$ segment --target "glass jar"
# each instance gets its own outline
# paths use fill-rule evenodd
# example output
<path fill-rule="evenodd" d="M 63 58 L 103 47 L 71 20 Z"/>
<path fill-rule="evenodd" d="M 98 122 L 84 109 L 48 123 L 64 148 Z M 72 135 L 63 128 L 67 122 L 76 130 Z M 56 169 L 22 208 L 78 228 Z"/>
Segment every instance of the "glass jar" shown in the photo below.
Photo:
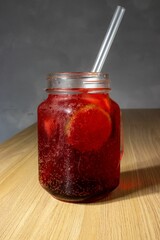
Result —
<path fill-rule="evenodd" d="M 48 191 L 51 195 L 60 200 L 68 202 L 93 202 L 105 196 L 118 186 L 120 174 L 120 109 L 117 103 L 112 100 L 109 95 L 110 89 L 108 75 L 103 73 L 81 72 L 67 72 L 63 73 L 52 73 L 48 75 L 48 86 L 46 90 L 48 94 L 48 98 L 38 106 L 38 144 L 39 166 L 39 180 L 42 187 Z"/>

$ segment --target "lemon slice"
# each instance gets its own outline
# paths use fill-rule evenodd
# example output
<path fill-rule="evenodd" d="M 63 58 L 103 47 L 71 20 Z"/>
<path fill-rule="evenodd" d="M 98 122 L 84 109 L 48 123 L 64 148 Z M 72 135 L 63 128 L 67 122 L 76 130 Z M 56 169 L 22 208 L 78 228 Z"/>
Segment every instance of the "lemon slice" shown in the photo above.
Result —
<path fill-rule="evenodd" d="M 65 134 L 66 132 L 67 142 L 75 148 L 81 151 L 86 151 L 97 150 L 101 148 L 103 144 L 107 141 L 111 133 L 112 127 L 112 123 L 111 118 L 108 112 L 107 112 L 93 104 L 89 104 L 81 108 L 71 116 L 71 117 L 66 125 Z"/>

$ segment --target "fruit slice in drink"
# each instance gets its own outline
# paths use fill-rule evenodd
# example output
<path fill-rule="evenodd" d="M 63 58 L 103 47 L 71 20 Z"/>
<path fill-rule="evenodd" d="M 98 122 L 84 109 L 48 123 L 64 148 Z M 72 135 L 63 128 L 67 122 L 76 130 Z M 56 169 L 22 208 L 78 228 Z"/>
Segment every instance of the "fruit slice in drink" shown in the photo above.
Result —
<path fill-rule="evenodd" d="M 107 110 L 105 111 L 110 112 L 110 101 L 109 97 L 105 94 L 86 94 L 88 93 L 84 94 L 83 93 L 82 98 L 83 100 L 91 104 L 93 104 L 101 108 L 103 108 L 103 110 Z"/>
<path fill-rule="evenodd" d="M 111 133 L 112 125 L 111 119 L 109 113 L 100 108 L 93 104 L 89 104 L 83 107 L 82 107 L 73 114 L 69 120 L 66 126 L 65 133 L 66 131 L 67 142 L 73 147 L 78 150 L 82 152 L 87 151 L 97 150 L 101 148 L 103 145 L 108 139 Z"/>
<path fill-rule="evenodd" d="M 54 120 L 50 117 L 48 117 L 44 119 L 44 128 L 46 133 L 49 138 L 53 132 L 55 126 L 53 125 L 55 125 Z"/>

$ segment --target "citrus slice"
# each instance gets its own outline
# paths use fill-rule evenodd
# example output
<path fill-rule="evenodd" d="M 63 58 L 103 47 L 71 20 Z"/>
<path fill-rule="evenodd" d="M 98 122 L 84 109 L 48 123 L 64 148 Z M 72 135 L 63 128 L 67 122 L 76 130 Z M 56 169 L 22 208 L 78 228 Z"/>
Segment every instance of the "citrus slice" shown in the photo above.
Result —
<path fill-rule="evenodd" d="M 49 138 L 53 132 L 54 128 L 54 124 L 55 126 L 54 121 L 52 118 L 47 118 L 45 119 L 44 120 L 44 128 L 46 133 Z"/>
<path fill-rule="evenodd" d="M 89 104 L 81 108 L 71 117 L 66 126 L 66 134 L 68 143 L 74 147 L 74 148 L 79 150 L 82 151 L 86 151 L 97 150 L 101 148 L 104 143 L 109 137 L 111 133 L 112 125 L 111 119 L 109 113 L 106 112 L 102 109 L 93 104 Z"/>
<path fill-rule="evenodd" d="M 100 107 L 109 112 L 110 112 L 110 97 L 109 99 L 108 95 L 104 94 L 83 94 L 82 96 L 83 100 L 87 101 L 89 105 L 90 104 L 93 104 Z"/>

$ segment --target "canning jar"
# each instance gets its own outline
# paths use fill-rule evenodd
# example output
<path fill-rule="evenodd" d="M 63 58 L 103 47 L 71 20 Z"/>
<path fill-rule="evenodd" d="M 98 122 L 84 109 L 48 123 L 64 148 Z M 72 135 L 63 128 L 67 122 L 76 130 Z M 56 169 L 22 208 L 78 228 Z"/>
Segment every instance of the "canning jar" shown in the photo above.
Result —
<path fill-rule="evenodd" d="M 46 91 L 48 95 L 47 99 L 40 104 L 38 108 L 38 147 L 39 169 L 39 180 L 42 187 L 50 193 L 54 197 L 60 200 L 68 202 L 90 202 L 95 201 L 105 196 L 118 186 L 120 175 L 120 109 L 117 103 L 111 99 L 109 94 L 110 90 L 110 82 L 107 74 L 103 73 L 81 72 L 65 72 L 63 73 L 50 73 L 47 78 L 48 85 Z"/>

